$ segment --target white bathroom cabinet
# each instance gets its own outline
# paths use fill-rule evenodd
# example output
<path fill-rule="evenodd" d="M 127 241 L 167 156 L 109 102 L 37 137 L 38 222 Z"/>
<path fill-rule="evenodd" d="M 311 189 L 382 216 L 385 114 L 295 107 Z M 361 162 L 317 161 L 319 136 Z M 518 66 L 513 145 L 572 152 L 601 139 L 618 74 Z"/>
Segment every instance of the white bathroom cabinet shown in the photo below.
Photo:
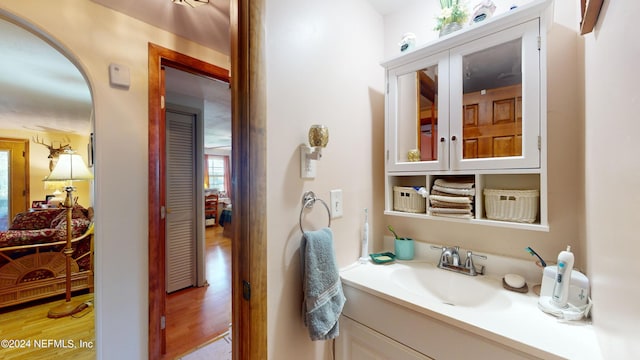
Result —
<path fill-rule="evenodd" d="M 475 179 L 474 218 L 454 221 L 470 221 L 475 223 L 547 231 L 546 156 L 546 32 L 547 12 L 551 0 L 538 0 L 520 8 L 466 28 L 415 50 L 384 62 L 387 85 L 385 122 L 386 172 L 386 197 L 385 214 L 434 219 L 453 220 L 449 218 L 431 216 L 426 213 L 399 211 L 394 206 L 394 187 L 425 187 L 428 191 L 437 177 L 463 177 Z M 538 215 L 533 223 L 525 223 L 489 220 L 485 215 L 483 189 L 499 186 L 503 189 L 539 190 Z"/>
<path fill-rule="evenodd" d="M 340 335 L 336 342 L 336 360 L 432 360 L 432 358 L 426 356 L 406 346 L 346 317 L 342 317 L 340 321 Z"/>
<path fill-rule="evenodd" d="M 506 359 L 514 360 L 540 359 L 537 357 L 481 337 L 432 317 L 427 316 L 350 286 L 343 286 L 347 299 L 340 322 L 340 335 L 336 341 L 336 360 L 381 359 L 391 360 L 406 359 Z"/>

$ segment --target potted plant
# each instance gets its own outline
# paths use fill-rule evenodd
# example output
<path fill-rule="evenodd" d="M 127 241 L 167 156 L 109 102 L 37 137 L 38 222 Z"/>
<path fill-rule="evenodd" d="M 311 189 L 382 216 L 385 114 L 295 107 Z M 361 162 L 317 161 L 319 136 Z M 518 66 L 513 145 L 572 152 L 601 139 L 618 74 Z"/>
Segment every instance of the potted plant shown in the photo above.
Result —
<path fill-rule="evenodd" d="M 439 36 L 445 35 L 457 30 L 461 29 L 463 24 L 468 20 L 468 11 L 466 5 L 462 0 L 440 0 L 441 8 L 441 12 L 437 18 L 437 23 L 435 30 L 440 31 Z"/>
<path fill-rule="evenodd" d="M 394 243 L 394 247 L 396 259 L 401 260 L 412 260 L 414 257 L 414 240 L 410 238 L 401 238 L 397 235 L 392 227 L 388 224 L 388 229 L 392 232 L 395 238 Z"/>

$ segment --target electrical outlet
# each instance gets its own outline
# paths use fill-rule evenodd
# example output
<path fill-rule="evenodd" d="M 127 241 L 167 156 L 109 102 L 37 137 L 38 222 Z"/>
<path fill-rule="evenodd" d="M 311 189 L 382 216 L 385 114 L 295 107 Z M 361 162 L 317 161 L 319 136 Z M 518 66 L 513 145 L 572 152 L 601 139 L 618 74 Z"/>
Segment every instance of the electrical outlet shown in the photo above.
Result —
<path fill-rule="evenodd" d="M 330 192 L 331 214 L 331 218 L 335 218 L 340 217 L 343 215 L 343 202 L 342 191 L 341 189 L 337 189 L 335 190 L 331 190 Z"/>

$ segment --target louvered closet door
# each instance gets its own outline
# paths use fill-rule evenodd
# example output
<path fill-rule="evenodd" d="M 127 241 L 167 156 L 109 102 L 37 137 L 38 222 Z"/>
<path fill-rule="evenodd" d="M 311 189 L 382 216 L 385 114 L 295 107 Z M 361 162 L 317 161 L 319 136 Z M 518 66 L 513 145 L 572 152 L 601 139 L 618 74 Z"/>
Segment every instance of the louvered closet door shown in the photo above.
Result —
<path fill-rule="evenodd" d="M 196 216 L 195 179 L 195 117 L 190 114 L 183 114 L 166 110 L 166 148 L 167 156 L 166 193 L 167 205 L 166 228 L 166 287 L 168 293 L 196 285 Z"/>

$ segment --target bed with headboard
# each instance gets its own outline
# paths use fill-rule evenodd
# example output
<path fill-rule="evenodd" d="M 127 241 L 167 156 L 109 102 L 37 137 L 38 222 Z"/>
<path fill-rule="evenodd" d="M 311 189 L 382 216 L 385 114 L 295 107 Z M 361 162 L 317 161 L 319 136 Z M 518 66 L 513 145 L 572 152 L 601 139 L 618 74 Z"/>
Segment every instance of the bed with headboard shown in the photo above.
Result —
<path fill-rule="evenodd" d="M 67 221 L 65 208 L 34 210 L 17 214 L 6 231 L 0 231 L 0 308 L 66 293 L 66 261 L 64 252 L 67 236 Z M 93 209 L 75 205 L 72 212 L 72 244 L 73 252 L 71 258 L 71 291 L 86 290 L 92 291 L 94 286 L 93 231 Z"/>

